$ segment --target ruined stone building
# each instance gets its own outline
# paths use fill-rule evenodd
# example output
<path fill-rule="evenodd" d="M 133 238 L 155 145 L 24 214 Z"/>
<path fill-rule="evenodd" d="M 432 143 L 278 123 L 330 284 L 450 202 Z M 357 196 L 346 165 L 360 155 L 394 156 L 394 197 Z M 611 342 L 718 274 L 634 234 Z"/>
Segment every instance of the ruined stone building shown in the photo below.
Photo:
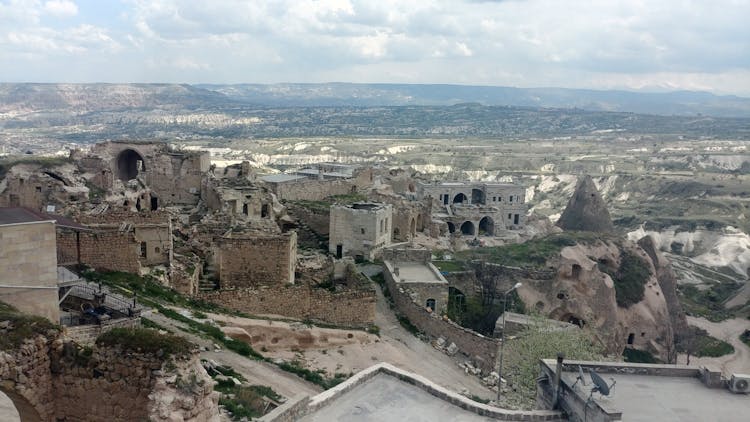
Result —
<path fill-rule="evenodd" d="M 61 164 L 54 169 L 40 161 L 41 162 L 23 162 L 11 167 L 6 175 L 0 182 L 0 206 L 13 207 L 25 207 L 36 211 L 47 210 L 52 212 L 71 203 L 84 202 L 88 200 L 89 189 L 85 187 L 83 179 L 74 175 L 75 165 L 68 163 Z"/>
<path fill-rule="evenodd" d="M 122 211 L 118 211 L 95 215 L 82 215 L 79 219 L 83 227 L 60 227 L 57 232 L 58 258 L 62 265 L 85 264 L 98 270 L 140 273 L 142 269 L 159 265 L 169 268 L 172 261 L 173 242 L 172 237 L 172 223 L 169 214 L 162 212 L 135 213 Z"/>
<path fill-rule="evenodd" d="M 332 205 L 330 212 L 329 251 L 338 258 L 349 256 L 361 259 L 373 260 L 383 248 L 391 245 L 392 221 L 392 208 L 391 204 L 369 203 L 357 203 L 349 205 Z"/>
<path fill-rule="evenodd" d="M 44 317 L 55 323 L 59 322 L 56 249 L 55 240 L 55 221 L 24 208 L 0 208 L 0 301 L 11 304 L 21 311 Z"/>
<path fill-rule="evenodd" d="M 196 205 L 200 199 L 202 177 L 210 168 L 209 154 L 205 152 L 179 151 L 170 149 L 167 144 L 160 142 L 141 142 L 111 141 L 96 144 L 89 152 L 75 151 L 71 153 L 71 158 L 76 162 L 91 184 L 102 190 L 118 192 L 126 196 L 124 206 L 139 210 L 155 210 L 164 205 Z M 141 197 L 143 189 L 147 190 L 148 197 Z M 125 193 L 132 190 L 131 196 Z"/>
<path fill-rule="evenodd" d="M 515 184 L 473 182 L 441 182 L 437 183 L 418 183 L 415 196 L 419 199 L 431 198 L 433 206 L 433 222 L 442 222 L 444 230 L 449 233 L 457 232 L 464 235 L 475 236 L 481 235 L 490 236 L 496 236 L 503 230 L 512 230 L 521 228 L 525 223 L 525 219 L 527 208 L 525 201 L 525 190 L 523 186 Z"/>
<path fill-rule="evenodd" d="M 373 185 L 373 171 L 371 167 L 330 163 L 321 163 L 313 167 L 300 169 L 293 173 L 267 175 L 260 178 L 269 189 L 276 195 L 279 200 L 320 200 L 333 195 L 344 195 L 357 192 Z"/>
<path fill-rule="evenodd" d="M 281 286 L 294 283 L 295 275 L 297 248 L 297 236 L 295 231 L 283 234 L 255 233 L 234 233 L 230 231 L 218 240 L 216 244 L 216 258 L 221 289 L 254 288 L 265 286 Z"/>

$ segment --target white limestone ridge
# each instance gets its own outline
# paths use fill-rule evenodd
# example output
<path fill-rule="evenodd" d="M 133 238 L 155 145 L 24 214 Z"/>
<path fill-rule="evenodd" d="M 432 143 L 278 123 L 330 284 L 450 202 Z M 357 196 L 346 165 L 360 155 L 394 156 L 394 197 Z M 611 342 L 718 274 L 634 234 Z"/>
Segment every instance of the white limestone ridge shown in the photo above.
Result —
<path fill-rule="evenodd" d="M 628 233 L 628 239 L 635 241 L 647 235 L 651 236 L 659 250 L 671 252 L 673 243 L 681 244 L 681 254 L 687 256 L 695 263 L 714 268 L 723 267 L 729 268 L 742 277 L 747 278 L 750 267 L 750 235 L 730 226 L 725 227 L 722 231 L 711 231 L 704 229 L 698 229 L 694 231 L 678 231 L 674 229 L 669 229 L 662 231 L 648 231 L 642 226 L 637 229 Z"/>

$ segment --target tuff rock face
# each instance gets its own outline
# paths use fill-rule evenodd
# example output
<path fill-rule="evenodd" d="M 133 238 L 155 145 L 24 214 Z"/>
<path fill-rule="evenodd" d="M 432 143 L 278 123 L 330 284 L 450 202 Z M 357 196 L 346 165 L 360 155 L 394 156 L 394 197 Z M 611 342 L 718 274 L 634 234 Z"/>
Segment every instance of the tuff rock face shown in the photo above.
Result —
<path fill-rule="evenodd" d="M 578 181 L 575 191 L 568 204 L 557 223 L 557 225 L 564 230 L 570 231 L 611 232 L 615 230 L 605 203 L 598 191 L 591 177 L 587 175 Z"/>
<path fill-rule="evenodd" d="M 675 284 L 669 276 L 671 269 L 670 263 L 654 250 L 631 241 L 597 240 L 563 248 L 558 256 L 549 258 L 548 266 L 556 269 L 556 276 L 551 280 L 524 280 L 524 288 L 519 290 L 519 294 L 527 305 L 533 306 L 537 311 L 553 319 L 574 323 L 591 329 L 609 354 L 620 356 L 626 346 L 648 351 L 667 362 L 674 351 L 674 334 L 685 327 L 684 313 L 676 300 Z M 628 306 L 618 305 L 614 276 L 620 269 L 624 255 L 636 256 L 649 273 L 642 281 L 644 287 L 642 299 Z"/>

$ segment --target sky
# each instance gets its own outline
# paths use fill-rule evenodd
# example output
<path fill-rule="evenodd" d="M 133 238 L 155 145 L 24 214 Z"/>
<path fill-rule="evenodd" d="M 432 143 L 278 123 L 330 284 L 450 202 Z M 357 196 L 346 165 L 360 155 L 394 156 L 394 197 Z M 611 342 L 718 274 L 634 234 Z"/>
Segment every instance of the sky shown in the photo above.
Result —
<path fill-rule="evenodd" d="M 182 0 L 0 0 L 0 82 L 116 82 L 235 83 L 326 82 L 396 83 L 436 83 L 530 87 L 553 87 L 655 91 L 696 90 L 750 97 L 750 0 L 588 0 L 272 0 Z"/>

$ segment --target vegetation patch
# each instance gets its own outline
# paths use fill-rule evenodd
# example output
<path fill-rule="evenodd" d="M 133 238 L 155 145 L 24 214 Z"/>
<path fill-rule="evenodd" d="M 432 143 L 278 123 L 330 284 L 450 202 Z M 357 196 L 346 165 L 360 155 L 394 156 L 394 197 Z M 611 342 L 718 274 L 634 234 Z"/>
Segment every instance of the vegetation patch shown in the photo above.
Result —
<path fill-rule="evenodd" d="M 564 232 L 537 239 L 533 239 L 523 243 L 492 247 L 477 248 L 459 252 L 455 255 L 458 259 L 467 261 L 472 260 L 482 260 L 486 262 L 503 265 L 539 269 L 544 268 L 549 259 L 558 255 L 562 248 L 582 243 L 594 241 L 601 238 L 601 234 L 582 232 Z"/>
<path fill-rule="evenodd" d="M 148 353 L 167 356 L 173 355 L 178 356 L 184 356 L 189 354 L 198 347 L 184 338 L 169 334 L 161 334 L 153 329 L 143 328 L 120 328 L 118 327 L 104 333 L 97 338 L 96 343 L 99 346 L 110 346 L 108 347 L 120 346 L 124 350 L 132 352 Z"/>
<path fill-rule="evenodd" d="M 587 360 L 600 361 L 604 360 L 604 350 L 594 339 L 594 334 L 587 330 L 574 330 L 554 331 L 542 317 L 537 317 L 533 322 L 514 338 L 510 339 L 505 348 L 505 358 L 503 366 L 502 375 L 508 382 L 509 391 L 503 395 L 504 401 L 501 406 L 533 408 L 536 389 L 536 379 L 539 374 L 539 359 L 554 359 L 559 352 L 565 353 L 565 360 Z"/>
<path fill-rule="evenodd" d="M 707 288 L 701 289 L 692 284 L 678 284 L 677 289 L 679 298 L 687 315 L 703 317 L 713 322 L 719 322 L 734 316 L 734 312 L 725 308 L 723 304 L 726 300 L 733 296 L 741 286 L 739 283 L 729 281 L 710 283 Z"/>
<path fill-rule="evenodd" d="M 474 297 L 466 297 L 462 295 L 457 295 L 455 289 L 449 289 L 449 298 L 447 316 L 453 321 L 465 328 L 467 328 L 486 336 L 490 336 L 493 334 L 497 320 L 502 314 L 503 303 L 496 303 L 492 301 L 487 301 Z M 507 311 L 511 312 L 526 313 L 525 305 L 518 295 L 517 291 L 513 291 L 508 296 Z"/>
<path fill-rule="evenodd" d="M 303 367 L 298 361 L 293 361 L 291 362 L 283 362 L 278 364 L 279 368 L 291 373 L 293 373 L 306 380 L 327 389 L 331 388 L 339 384 L 348 378 L 352 374 L 335 373 L 333 378 L 329 378 L 324 375 L 325 371 L 321 370 L 313 371 Z"/>
<path fill-rule="evenodd" d="M 0 302 L 0 350 L 10 350 L 18 348 L 25 340 L 34 338 L 39 335 L 46 335 L 51 330 L 58 330 L 57 326 L 45 318 L 37 316 L 24 314 L 18 311 L 13 307 L 3 302 Z"/>
<path fill-rule="evenodd" d="M 442 272 L 458 272 L 467 270 L 464 263 L 459 261 L 436 260 L 431 262 Z"/>
<path fill-rule="evenodd" d="M 719 357 L 733 353 L 735 349 L 732 345 L 724 341 L 711 336 L 704 330 L 694 327 L 690 327 L 690 331 L 687 336 L 679 341 L 676 345 L 679 352 L 699 357 Z"/>
<path fill-rule="evenodd" d="M 626 308 L 641 301 L 644 296 L 646 282 L 651 275 L 650 267 L 647 264 L 640 256 L 628 250 L 621 249 L 621 253 L 619 266 L 616 271 L 604 264 L 599 264 L 600 271 L 607 273 L 612 278 L 614 285 L 617 305 Z"/>
<path fill-rule="evenodd" d="M 622 354 L 625 362 L 632 363 L 642 363 L 653 364 L 662 363 L 662 361 L 657 358 L 651 353 L 647 351 L 631 348 L 625 348 Z"/>
<path fill-rule="evenodd" d="M 750 329 L 746 330 L 739 336 L 740 340 L 744 342 L 749 348 L 750 346 Z"/>

